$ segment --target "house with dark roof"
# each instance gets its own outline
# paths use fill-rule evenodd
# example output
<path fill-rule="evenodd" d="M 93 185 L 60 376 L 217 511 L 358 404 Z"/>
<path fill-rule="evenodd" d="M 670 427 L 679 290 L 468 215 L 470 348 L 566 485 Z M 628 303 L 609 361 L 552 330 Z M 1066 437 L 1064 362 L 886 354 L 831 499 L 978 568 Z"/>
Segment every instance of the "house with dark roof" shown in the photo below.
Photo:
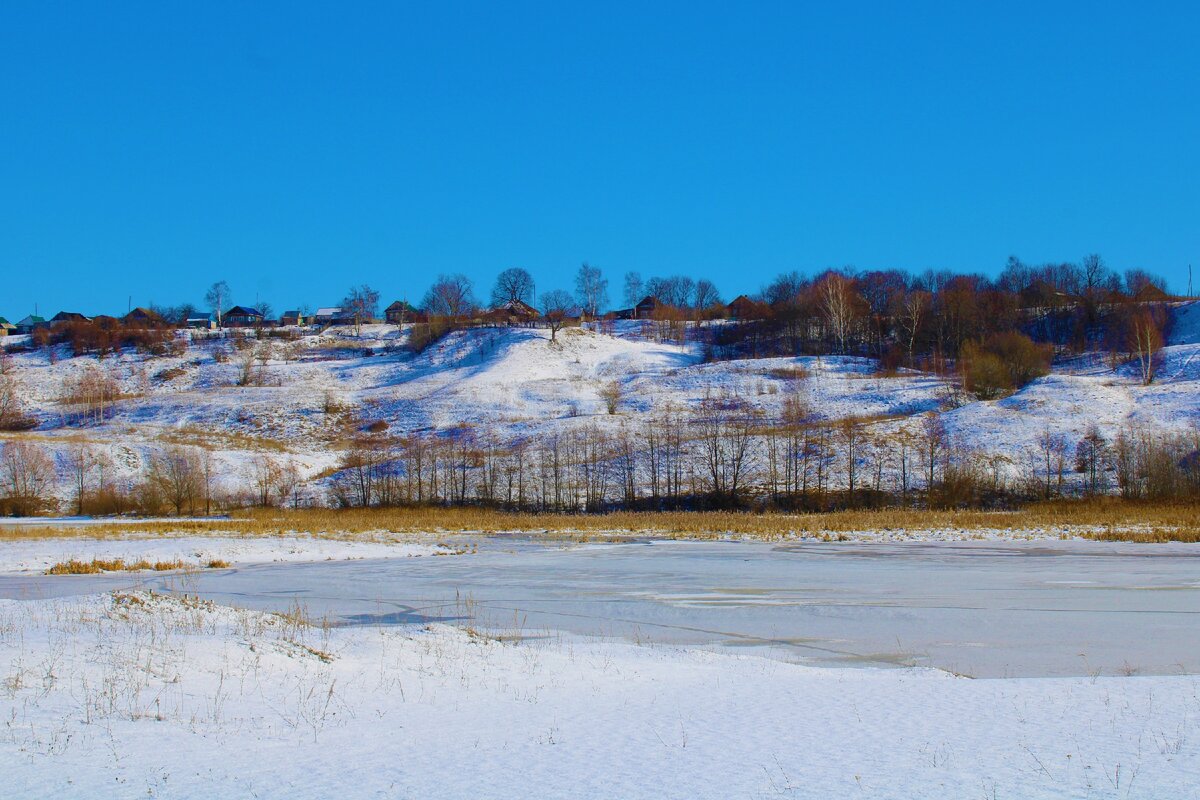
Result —
<path fill-rule="evenodd" d="M 85 322 L 90 321 L 89 317 L 77 312 L 60 311 L 55 316 L 50 319 L 50 323 L 79 322 Z"/>
<path fill-rule="evenodd" d="M 185 321 L 186 327 L 190 329 L 205 330 L 212 330 L 217 327 L 217 323 L 214 314 L 203 312 L 197 312 L 188 316 Z"/>
<path fill-rule="evenodd" d="M 130 311 L 122 318 L 122 322 L 129 326 L 155 327 L 165 325 L 165 320 L 157 313 L 143 307 L 137 307 Z"/>
<path fill-rule="evenodd" d="M 635 306 L 634 313 L 634 318 L 641 320 L 652 319 L 659 309 L 666 306 L 655 297 L 649 295 L 644 298 Z"/>
<path fill-rule="evenodd" d="M 16 326 L 3 317 L 0 317 L 0 336 L 6 336 L 16 331 L 15 330 Z"/>
<path fill-rule="evenodd" d="M 740 321 L 762 319 L 767 316 L 769 309 L 767 304 L 753 300 L 744 294 L 739 296 L 729 303 L 727 307 L 728 319 Z"/>
<path fill-rule="evenodd" d="M 251 307 L 239 306 L 231 307 L 223 316 L 223 322 L 226 326 L 233 327 L 257 327 L 262 325 L 264 321 L 264 315 L 258 309 Z"/>
<path fill-rule="evenodd" d="M 313 319 L 314 323 L 318 325 L 328 325 L 335 324 L 335 320 L 343 318 L 343 309 L 340 307 L 323 307 L 317 309 Z"/>
<path fill-rule="evenodd" d="M 408 301 L 404 300 L 392 302 L 385 310 L 385 319 L 388 324 L 401 325 L 405 323 L 418 321 L 419 313 Z"/>
<path fill-rule="evenodd" d="M 285 326 L 303 326 L 308 322 L 308 318 L 299 310 L 288 310 L 283 313 L 280 318 L 280 325 Z"/>
<path fill-rule="evenodd" d="M 529 304 L 517 299 L 512 299 L 492 309 L 486 314 L 486 321 L 492 324 L 505 325 L 530 325 L 537 321 L 541 316 L 540 312 Z"/>

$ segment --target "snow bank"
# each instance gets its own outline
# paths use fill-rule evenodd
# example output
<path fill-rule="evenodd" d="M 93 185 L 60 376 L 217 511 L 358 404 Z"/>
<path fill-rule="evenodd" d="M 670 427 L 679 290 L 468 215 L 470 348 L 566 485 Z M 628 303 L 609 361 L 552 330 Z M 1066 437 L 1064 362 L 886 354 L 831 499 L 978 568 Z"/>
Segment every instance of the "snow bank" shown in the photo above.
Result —
<path fill-rule="evenodd" d="M 142 593 L 62 601 L 0 601 L 0 750 L 7 796 L 356 798 L 814 798 L 1153 798 L 1190 796 L 1200 781 L 1200 741 L 1192 734 L 1200 703 L 1192 677 L 968 680 L 929 670 L 816 669 L 763 658 L 555 636 L 501 640 L 447 627 L 324 629 L 281 617 Z"/>
<path fill-rule="evenodd" d="M 449 551 L 436 545 L 405 542 L 345 541 L 305 536 L 269 537 L 169 536 L 150 538 L 69 538 L 14 540 L 0 543 L 0 572 L 43 572 L 53 565 L 73 559 L 84 561 L 119 558 L 131 563 L 139 560 L 164 561 L 181 560 L 190 566 L 202 565 L 216 558 L 237 565 L 271 562 L 291 562 L 423 556 Z"/>

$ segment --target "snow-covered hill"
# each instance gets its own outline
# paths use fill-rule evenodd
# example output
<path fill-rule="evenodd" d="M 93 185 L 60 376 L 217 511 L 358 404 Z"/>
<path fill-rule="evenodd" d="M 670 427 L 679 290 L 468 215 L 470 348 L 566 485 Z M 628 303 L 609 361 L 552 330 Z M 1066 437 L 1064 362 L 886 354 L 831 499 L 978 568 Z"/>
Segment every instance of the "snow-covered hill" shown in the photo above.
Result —
<path fill-rule="evenodd" d="M 7 371 L 39 426 L 29 435 L 57 453 L 61 463 L 72 446 L 84 440 L 106 450 L 115 471 L 132 476 L 144 468 L 148 455 L 167 444 L 198 444 L 213 451 L 227 482 L 238 482 L 256 453 L 267 452 L 292 461 L 305 477 L 328 474 L 337 465 L 347 437 L 373 423 L 394 435 L 472 425 L 501 441 L 590 425 L 609 429 L 642 424 L 669 409 L 691 409 L 708 398 L 736 399 L 761 412 L 765 421 L 780 418 L 786 397 L 802 397 L 817 418 L 872 417 L 879 431 L 895 431 L 920 414 L 937 411 L 962 443 L 1020 461 L 1044 431 L 1062 433 L 1074 442 L 1094 423 L 1110 436 L 1131 423 L 1179 431 L 1200 424 L 1200 303 L 1176 307 L 1172 336 L 1155 383 L 1143 387 L 1130 367 L 1113 368 L 1100 356 L 1074 359 L 1004 400 L 964 403 L 943 378 L 913 371 L 882 378 L 871 360 L 841 356 L 703 362 L 699 346 L 654 341 L 640 323 L 621 323 L 612 334 L 566 328 L 552 341 L 546 329 L 488 328 L 455 332 L 416 356 L 401 347 L 407 334 L 391 326 L 369 326 L 357 337 L 349 329 L 306 336 L 295 346 L 278 343 L 236 351 L 229 341 L 191 341 L 182 355 L 153 357 L 128 351 L 114 358 L 72 357 L 67 349 L 13 353 Z M 122 395 L 100 424 L 80 425 L 62 399 L 65 386 L 87 370 L 99 370 L 117 380 Z M 606 396 L 616 386 L 617 413 L 608 414 Z"/>

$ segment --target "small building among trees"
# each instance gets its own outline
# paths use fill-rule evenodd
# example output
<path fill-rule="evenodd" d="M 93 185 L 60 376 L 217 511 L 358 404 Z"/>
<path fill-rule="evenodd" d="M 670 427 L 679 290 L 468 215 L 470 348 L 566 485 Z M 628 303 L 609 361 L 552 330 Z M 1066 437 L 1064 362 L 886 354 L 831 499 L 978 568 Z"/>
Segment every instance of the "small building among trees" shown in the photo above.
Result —
<path fill-rule="evenodd" d="M 763 319 L 767 317 L 769 312 L 769 307 L 764 303 L 753 300 L 744 294 L 739 296 L 729 303 L 727 307 L 728 319 L 741 321 Z"/>
<path fill-rule="evenodd" d="M 300 310 L 288 310 L 283 313 L 280 318 L 280 325 L 285 326 L 303 326 L 307 323 L 308 319 Z"/>
<path fill-rule="evenodd" d="M 6 318 L 0 316 L 0 336 L 5 336 L 9 335 L 15 331 L 16 326 L 9 322 Z"/>
<path fill-rule="evenodd" d="M 636 319 L 643 320 L 652 319 L 659 310 L 664 306 L 657 297 L 648 295 L 637 304 L 634 310 L 634 315 Z"/>
<path fill-rule="evenodd" d="M 401 325 L 411 322 L 420 321 L 416 319 L 419 314 L 415 308 L 406 300 L 400 300 L 392 303 L 385 310 L 385 319 L 388 324 Z"/>
<path fill-rule="evenodd" d="M 511 299 L 491 309 L 487 314 L 485 321 L 491 324 L 512 326 L 523 325 L 533 325 L 541 317 L 541 313 L 533 306 L 519 299 Z"/>
<path fill-rule="evenodd" d="M 55 316 L 50 319 L 50 323 L 81 322 L 86 322 L 90 321 L 89 317 L 77 312 L 60 311 Z"/>
<path fill-rule="evenodd" d="M 137 307 L 132 310 L 122 318 L 122 322 L 131 327 L 160 327 L 166 324 L 165 320 L 158 314 L 152 310 L 141 307 Z"/>
<path fill-rule="evenodd" d="M 340 324 L 336 321 L 344 316 L 342 307 L 323 307 L 317 309 L 313 319 L 314 323 L 318 325 L 323 325 Z"/>

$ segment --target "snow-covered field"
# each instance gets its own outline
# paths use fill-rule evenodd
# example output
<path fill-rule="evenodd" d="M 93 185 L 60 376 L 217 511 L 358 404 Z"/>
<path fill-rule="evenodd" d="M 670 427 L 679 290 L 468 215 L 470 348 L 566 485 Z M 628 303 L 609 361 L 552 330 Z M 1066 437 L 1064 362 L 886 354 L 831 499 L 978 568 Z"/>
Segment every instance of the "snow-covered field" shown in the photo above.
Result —
<path fill-rule="evenodd" d="M 559 636 L 511 639 L 444 627 L 312 628 L 293 615 L 270 615 L 159 595 L 119 593 L 53 601 L 0 601 L 0 768 L 7 797 L 522 798 L 1173 798 L 1193 797 L 1200 782 L 1200 689 L 1194 676 L 968 680 L 933 670 L 825 669 L 695 649 Z"/>
<path fill-rule="evenodd" d="M 887 416 L 878 431 L 892 430 L 929 411 L 938 411 L 961 443 L 1006 458 L 1007 469 L 1018 472 L 1043 432 L 1062 433 L 1072 446 L 1095 423 L 1110 440 L 1123 425 L 1147 425 L 1166 431 L 1185 431 L 1200 423 L 1200 303 L 1175 307 L 1175 322 L 1156 382 L 1142 387 L 1131 364 L 1114 369 L 1099 356 L 1074 359 L 1006 399 L 954 406 L 950 384 L 935 375 L 907 371 L 895 377 L 878 377 L 872 360 L 846 357 L 768 359 L 704 362 L 699 345 L 655 342 L 641 323 L 619 323 L 610 335 L 589 330 L 565 330 L 551 343 L 548 331 L 518 328 L 457 331 L 416 356 L 399 347 L 408 333 L 391 326 L 367 326 L 358 337 L 347 329 L 306 336 L 295 352 L 276 342 L 257 367 L 260 385 L 239 386 L 239 353 L 219 361 L 217 351 L 231 352 L 230 342 L 195 342 L 180 356 L 150 357 L 129 351 L 109 359 L 73 358 L 63 345 L 52 360 L 45 351 L 15 354 L 8 372 L 39 427 L 30 436 L 55 453 L 67 485 L 67 453 L 82 440 L 103 450 L 109 479 L 142 475 L 150 455 L 168 444 L 201 444 L 213 452 L 225 488 L 245 487 L 256 452 L 289 461 L 306 478 L 325 479 L 337 465 L 348 418 L 327 412 L 330 407 L 350 409 L 359 425 L 384 422 L 392 435 L 474 424 L 501 440 L 595 425 L 608 430 L 645 423 L 657 411 L 693 408 L 707 397 L 735 397 L 777 420 L 786 397 L 801 390 L 818 417 Z M 103 424 L 78 427 L 60 401 L 65 380 L 97 367 L 117 378 L 123 395 Z M 619 412 L 607 414 L 603 392 L 615 383 L 620 386 Z M 314 500 L 328 499 L 319 480 L 307 489 Z M 790 375 L 799 366 L 808 377 L 798 381 Z"/>
<path fill-rule="evenodd" d="M 43 572 L 52 566 L 72 559 L 82 561 L 122 559 L 128 563 L 140 561 L 182 561 L 186 566 L 198 567 L 217 559 L 235 566 L 274 562 L 292 562 L 423 556 L 452 551 L 438 545 L 399 541 L 372 541 L 371 537 L 343 540 L 300 535 L 286 536 L 168 536 L 100 538 L 83 537 L 16 539 L 0 543 L 0 573 L 17 572 Z"/>

